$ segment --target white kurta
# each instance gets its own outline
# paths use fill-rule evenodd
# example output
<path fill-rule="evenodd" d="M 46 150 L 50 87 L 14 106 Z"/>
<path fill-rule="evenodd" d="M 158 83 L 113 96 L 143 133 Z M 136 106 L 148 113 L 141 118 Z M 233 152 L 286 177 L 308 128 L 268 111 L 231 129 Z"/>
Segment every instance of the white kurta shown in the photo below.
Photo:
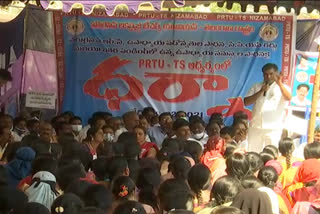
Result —
<path fill-rule="evenodd" d="M 278 145 L 282 132 L 285 113 L 285 109 L 286 101 L 282 94 L 279 86 L 274 82 L 270 87 L 266 93 L 266 96 L 260 96 L 256 101 L 253 107 L 252 115 L 252 119 L 249 126 L 248 140 L 249 146 L 249 151 L 261 152 L 264 147 L 271 144 L 278 147 Z M 251 96 L 261 90 L 263 83 L 258 83 L 251 88 L 248 93 L 246 97 Z"/>

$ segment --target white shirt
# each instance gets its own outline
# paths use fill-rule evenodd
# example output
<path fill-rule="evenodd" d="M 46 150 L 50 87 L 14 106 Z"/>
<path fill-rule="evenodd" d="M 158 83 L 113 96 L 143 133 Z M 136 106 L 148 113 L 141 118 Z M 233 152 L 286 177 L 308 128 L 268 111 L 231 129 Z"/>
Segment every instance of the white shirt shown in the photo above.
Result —
<path fill-rule="evenodd" d="M 209 138 L 210 137 L 206 134 L 208 133 L 204 133 L 203 137 L 199 139 L 195 138 L 195 136 L 192 136 L 191 138 L 201 143 L 202 144 L 202 148 L 206 145 Z"/>
<path fill-rule="evenodd" d="M 311 106 L 311 101 L 305 98 L 304 99 L 302 102 L 299 100 L 297 96 L 294 96 L 291 100 L 292 103 L 298 106 Z"/>
<path fill-rule="evenodd" d="M 285 107 L 286 101 L 282 94 L 279 86 L 274 81 L 266 93 L 266 96 L 260 96 L 254 104 L 252 114 L 252 119 L 250 123 L 250 127 L 257 128 L 276 130 L 282 129 L 283 125 L 283 121 L 285 114 Z M 252 96 L 256 93 L 261 90 L 263 83 L 258 83 L 253 86 L 249 91 L 246 97 Z"/>
<path fill-rule="evenodd" d="M 78 137 L 79 142 L 82 142 L 87 136 L 87 132 L 91 127 L 92 126 L 88 125 L 84 127 L 83 127 L 81 131 L 79 132 Z"/>

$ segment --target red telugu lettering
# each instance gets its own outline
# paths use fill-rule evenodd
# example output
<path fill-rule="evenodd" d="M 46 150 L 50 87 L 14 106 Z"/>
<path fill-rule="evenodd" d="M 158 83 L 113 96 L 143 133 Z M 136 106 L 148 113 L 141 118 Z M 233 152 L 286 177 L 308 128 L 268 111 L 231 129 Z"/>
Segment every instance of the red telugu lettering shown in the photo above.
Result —
<path fill-rule="evenodd" d="M 208 109 L 207 110 L 207 115 L 211 115 L 214 113 L 222 113 L 224 117 L 234 116 L 232 115 L 235 113 L 241 111 L 245 112 L 248 116 L 250 120 L 252 116 L 250 110 L 246 108 L 245 107 L 243 100 L 241 97 L 237 97 L 235 98 L 229 98 L 228 101 L 231 104 L 229 105 L 224 105 L 212 107 Z M 226 113 L 223 113 L 224 112 Z"/>
<path fill-rule="evenodd" d="M 181 74 L 173 73 L 175 74 L 161 73 L 152 73 L 146 72 L 144 77 L 154 77 L 161 78 L 156 81 L 149 87 L 148 94 L 154 99 L 159 101 L 163 101 L 172 103 L 183 102 L 187 101 L 199 96 L 200 92 L 200 87 L 195 79 L 206 79 L 203 84 L 204 90 L 217 91 L 222 91 L 228 89 L 228 80 L 226 77 L 218 75 L 189 74 Z M 170 99 L 165 96 L 165 91 L 167 88 L 175 83 L 179 83 L 182 87 L 182 90 L 179 96 Z"/>
<path fill-rule="evenodd" d="M 132 76 L 120 74 L 113 74 L 116 70 L 125 65 L 132 62 L 128 60 L 122 60 L 118 58 L 120 57 L 115 56 L 105 60 L 100 64 L 93 70 L 93 74 L 95 74 L 95 76 L 88 80 L 86 82 L 83 87 L 84 89 L 84 93 L 88 94 L 96 98 L 109 100 L 108 105 L 109 110 L 120 110 L 120 101 L 136 100 L 143 96 L 143 85 L 139 80 Z M 119 90 L 114 88 L 112 89 L 105 89 L 104 94 L 100 94 L 99 91 L 100 87 L 106 82 L 113 79 L 120 79 L 126 82 L 129 87 L 128 93 L 122 96 L 119 96 Z"/>

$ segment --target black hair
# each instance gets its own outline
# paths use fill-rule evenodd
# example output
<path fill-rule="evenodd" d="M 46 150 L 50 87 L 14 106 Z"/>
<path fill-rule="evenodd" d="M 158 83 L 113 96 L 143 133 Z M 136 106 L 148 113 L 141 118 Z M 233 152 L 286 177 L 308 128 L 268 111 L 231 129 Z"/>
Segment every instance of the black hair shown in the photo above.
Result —
<path fill-rule="evenodd" d="M 244 120 L 248 120 L 248 114 L 246 112 L 242 111 L 238 111 L 234 113 L 233 116 L 233 120 L 241 119 Z"/>
<path fill-rule="evenodd" d="M 43 155 L 51 154 L 52 156 L 58 160 L 61 157 L 62 153 L 62 148 L 60 144 L 54 143 L 47 143 L 47 142 L 40 139 L 37 141 L 31 146 L 34 151 L 36 152 L 36 156 Z"/>
<path fill-rule="evenodd" d="M 6 69 L 1 69 L 0 67 L 0 78 L 5 81 L 12 81 L 13 79 L 11 73 Z"/>
<path fill-rule="evenodd" d="M 125 132 L 121 134 L 118 139 L 117 144 L 122 144 L 123 146 L 123 151 L 126 158 L 129 158 L 134 159 L 138 157 L 141 151 L 141 148 L 137 142 L 137 139 L 135 133 L 129 132 Z"/>
<path fill-rule="evenodd" d="M 272 63 L 269 63 L 265 64 L 262 68 L 262 72 L 264 72 L 268 70 L 273 69 L 276 71 L 278 71 L 278 66 L 276 64 Z"/>
<path fill-rule="evenodd" d="M 211 114 L 209 121 L 209 124 L 213 123 L 217 123 L 220 127 L 224 125 L 223 121 L 223 117 L 222 113 L 214 112 L 216 113 Z"/>
<path fill-rule="evenodd" d="M 28 122 L 27 121 L 24 117 L 17 117 L 13 120 L 13 124 L 15 128 L 19 122 L 20 123 L 22 121 Z"/>
<path fill-rule="evenodd" d="M 203 203 L 202 194 L 201 190 L 205 190 L 209 188 L 211 180 L 211 173 L 208 167 L 202 164 L 195 164 L 190 170 L 188 174 L 188 182 L 192 191 L 195 193 L 197 198 L 199 202 L 199 204 L 202 204 Z"/>
<path fill-rule="evenodd" d="M 72 193 L 64 193 L 64 194 L 56 198 L 51 207 L 51 214 L 78 214 L 81 208 L 82 209 L 84 206 L 84 202 L 76 195 Z"/>
<path fill-rule="evenodd" d="M 236 142 L 232 141 L 230 142 L 226 142 L 225 146 L 226 144 L 226 146 L 224 154 L 224 156 L 226 159 L 231 155 L 232 155 L 237 148 L 238 148 L 238 144 Z"/>
<path fill-rule="evenodd" d="M 168 214 L 194 214 L 194 212 L 190 210 L 180 209 L 175 209 L 170 211 L 169 210 Z"/>
<path fill-rule="evenodd" d="M 190 154 L 195 162 L 195 163 L 199 163 L 200 162 L 200 158 L 203 152 L 203 150 L 201 146 L 198 142 L 190 140 L 187 140 L 184 148 L 184 152 L 186 152 Z"/>
<path fill-rule="evenodd" d="M 183 209 L 192 211 L 193 209 L 193 196 L 189 189 L 188 185 L 183 181 L 175 179 L 169 179 L 162 183 L 159 189 L 159 194 L 158 194 L 160 201 L 160 206 L 162 210 L 169 211 L 175 209 Z"/>
<path fill-rule="evenodd" d="M 27 202 L 23 204 L 21 204 L 21 206 L 19 206 L 16 204 L 15 203 L 15 207 L 12 211 L 7 213 L 20 214 L 50 214 L 50 212 L 48 208 L 42 204 L 35 202 Z"/>
<path fill-rule="evenodd" d="M 57 175 L 58 165 L 58 161 L 53 156 L 49 154 L 50 155 L 42 155 L 38 156 L 34 159 L 32 163 L 32 167 L 31 174 L 33 175 L 40 171 L 47 171 L 51 173 L 56 176 Z"/>
<path fill-rule="evenodd" d="M 91 116 L 93 117 L 89 119 L 89 123 L 91 127 L 94 127 L 96 125 L 97 121 L 101 120 L 105 120 L 103 115 L 97 114 L 93 116 Z"/>
<path fill-rule="evenodd" d="M 72 193 L 80 197 L 81 199 L 84 198 L 85 194 L 87 190 L 92 184 L 87 181 L 81 180 L 75 180 L 69 184 L 64 192 L 67 193 Z"/>
<path fill-rule="evenodd" d="M 109 178 L 111 181 L 115 178 L 119 176 L 123 175 L 123 174 L 128 167 L 128 163 L 126 159 L 123 157 L 113 157 L 109 163 L 108 170 L 109 174 Z"/>
<path fill-rule="evenodd" d="M 98 158 L 92 161 L 91 169 L 95 175 L 97 181 L 104 181 L 108 179 L 109 178 L 108 169 L 108 163 L 110 160 L 109 158 L 103 157 L 98 157 Z"/>
<path fill-rule="evenodd" d="M 103 157 L 110 158 L 114 156 L 113 144 L 108 142 L 103 142 L 99 144 L 97 148 L 97 156 L 99 157 Z"/>
<path fill-rule="evenodd" d="M 95 126 L 92 126 L 92 127 L 88 129 L 87 133 L 87 137 L 86 137 L 85 141 L 90 142 L 91 142 L 95 135 L 95 134 L 101 129 Z"/>
<path fill-rule="evenodd" d="M 162 148 L 169 148 L 173 153 L 177 153 L 183 151 L 185 143 L 186 142 L 180 139 L 172 138 L 168 138 L 164 139 L 164 140 L 162 144 Z"/>
<path fill-rule="evenodd" d="M 185 111 L 181 110 L 180 110 L 176 112 L 176 115 L 180 113 L 186 114 L 184 115 L 187 116 L 187 113 Z"/>
<path fill-rule="evenodd" d="M 241 190 L 241 186 L 240 182 L 236 179 L 230 176 L 224 176 L 215 181 L 211 191 L 211 196 L 210 194 L 211 199 L 214 198 L 217 204 L 220 205 L 230 202 L 232 202 L 234 198 Z"/>
<path fill-rule="evenodd" d="M 172 126 L 172 130 L 175 131 L 182 127 L 187 126 L 189 127 L 189 122 L 184 119 L 179 119 L 175 120 Z"/>
<path fill-rule="evenodd" d="M 136 184 L 140 191 L 139 194 L 139 201 L 142 203 L 147 204 L 153 207 L 154 210 L 158 210 L 156 191 L 160 185 L 161 180 L 161 176 L 159 170 L 152 168 L 145 168 L 140 170 L 138 178 Z"/>
<path fill-rule="evenodd" d="M 122 116 L 122 118 L 124 122 L 130 117 L 134 115 L 138 115 L 136 111 L 127 111 L 129 112 L 125 112 Z"/>
<path fill-rule="evenodd" d="M 116 207 L 113 213 L 114 214 L 147 214 L 144 208 L 141 203 L 134 201 L 127 201 L 123 203 L 122 203 Z"/>
<path fill-rule="evenodd" d="M 156 170 L 160 171 L 161 165 L 159 161 L 157 159 L 148 157 L 146 158 L 141 159 L 140 158 L 139 163 L 141 167 L 141 169 L 148 168 L 156 169 Z"/>
<path fill-rule="evenodd" d="M 188 178 L 188 174 L 191 168 L 191 163 L 183 156 L 177 155 L 176 157 L 175 155 L 172 161 L 170 161 L 168 168 L 171 173 L 172 171 L 172 175 L 177 179 L 187 180 Z"/>
<path fill-rule="evenodd" d="M 305 160 L 310 159 L 314 159 L 312 158 L 319 159 L 320 157 L 320 142 L 312 142 L 314 143 L 307 144 L 304 149 L 304 156 Z"/>
<path fill-rule="evenodd" d="M 297 86 L 297 90 L 298 90 L 303 87 L 307 88 L 308 92 L 310 90 L 310 86 L 307 84 L 300 84 Z"/>
<path fill-rule="evenodd" d="M 258 175 L 258 179 L 266 186 L 272 189 L 274 188 L 276 183 L 278 179 L 278 175 L 276 171 L 273 167 L 269 166 L 265 166 L 259 171 Z"/>
<path fill-rule="evenodd" d="M 102 185 L 96 184 L 89 186 L 86 192 L 84 197 L 84 201 L 86 206 L 87 207 L 91 206 L 96 207 L 102 210 L 107 211 L 111 208 L 112 202 L 112 195 L 111 191 L 106 188 Z"/>
<path fill-rule="evenodd" d="M 70 124 L 74 121 L 76 120 L 80 120 L 82 123 L 82 121 L 81 117 L 77 116 L 73 116 L 70 120 L 69 122 Z"/>
<path fill-rule="evenodd" d="M 200 116 L 194 115 L 195 116 L 191 116 L 189 119 L 190 127 L 194 125 L 199 123 L 203 125 L 205 127 L 206 125 L 202 118 Z"/>
<path fill-rule="evenodd" d="M 271 154 L 266 152 L 262 152 L 259 154 L 262 160 L 264 165 L 269 161 L 271 160 L 275 160 L 275 157 Z"/>
<path fill-rule="evenodd" d="M 244 177 L 250 173 L 250 166 L 249 162 L 245 156 L 245 155 L 239 153 L 235 153 L 229 157 L 226 161 L 227 168 L 226 169 L 227 174 L 241 181 L 243 177 Z"/>
<path fill-rule="evenodd" d="M 96 207 L 86 207 L 82 209 L 81 209 L 79 213 L 80 214 L 105 214 L 105 211 L 102 210 Z"/>
<path fill-rule="evenodd" d="M 157 160 L 161 163 L 165 161 L 169 161 L 170 157 L 178 152 L 171 151 L 173 150 L 172 149 L 168 147 L 162 147 L 159 151 L 158 153 L 157 151 Z"/>
<path fill-rule="evenodd" d="M 89 151 L 85 148 L 84 144 L 81 144 L 75 141 L 73 141 L 63 146 L 63 154 L 61 159 L 77 159 L 81 162 L 87 172 L 89 170 L 91 162 L 92 162 L 93 158 Z"/>
<path fill-rule="evenodd" d="M 152 107 L 145 107 L 142 111 L 142 113 L 140 114 L 145 115 L 149 112 L 151 112 L 156 113 L 155 109 Z"/>
<path fill-rule="evenodd" d="M 57 177 L 57 183 L 58 183 L 60 188 L 64 191 L 70 183 L 81 178 L 85 178 L 86 177 L 86 173 L 83 167 L 80 162 L 76 163 L 77 162 L 73 162 L 66 165 L 62 166 L 58 169 Z"/>
<path fill-rule="evenodd" d="M 238 208 L 230 206 L 219 206 L 215 208 L 214 208 L 211 212 L 210 214 L 246 214 L 243 211 Z"/>
<path fill-rule="evenodd" d="M 159 121 L 161 121 L 162 117 L 169 116 L 172 118 L 172 116 L 170 112 L 164 112 L 160 114 L 159 117 Z"/>
<path fill-rule="evenodd" d="M 279 155 L 279 151 L 277 147 L 273 145 L 269 145 L 265 146 L 262 152 L 265 152 L 270 154 L 274 156 L 275 159 L 277 159 Z"/>
<path fill-rule="evenodd" d="M 259 171 L 264 165 L 264 163 L 261 157 L 258 153 L 254 152 L 248 152 L 247 154 L 246 152 L 246 157 L 249 163 L 250 167 L 250 172 L 253 174 Z"/>
<path fill-rule="evenodd" d="M 279 150 L 282 156 L 284 156 L 286 159 L 286 166 L 288 170 L 291 166 L 291 162 L 292 154 L 294 150 L 295 149 L 294 144 L 291 138 L 285 138 L 279 142 Z"/>
<path fill-rule="evenodd" d="M 130 200 L 130 198 L 134 196 L 136 187 L 134 182 L 130 177 L 126 176 L 119 176 L 112 182 L 112 186 L 111 189 L 113 196 L 115 200 Z"/>
<path fill-rule="evenodd" d="M 248 175 L 250 176 L 246 176 L 242 179 L 241 184 L 244 189 L 248 189 L 252 188 L 257 189 L 265 185 L 258 179 L 258 178 L 253 175 Z"/>
<path fill-rule="evenodd" d="M 37 123 L 41 124 L 40 123 L 40 121 L 36 119 L 30 119 L 29 121 L 28 119 L 26 125 L 28 129 L 29 129 L 35 125 Z"/>
<path fill-rule="evenodd" d="M 141 167 L 138 160 L 132 159 L 127 159 L 129 171 L 130 173 L 129 177 L 136 183 L 138 178 L 138 177 Z"/>
<path fill-rule="evenodd" d="M 235 130 L 233 126 L 227 126 L 223 127 L 220 131 L 220 135 L 229 135 L 232 139 L 235 135 Z"/>

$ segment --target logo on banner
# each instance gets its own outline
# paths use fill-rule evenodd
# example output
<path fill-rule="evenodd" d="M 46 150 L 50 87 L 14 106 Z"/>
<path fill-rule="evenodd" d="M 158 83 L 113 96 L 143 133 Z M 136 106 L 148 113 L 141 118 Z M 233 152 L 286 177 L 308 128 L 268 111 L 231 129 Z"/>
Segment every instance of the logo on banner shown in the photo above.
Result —
<path fill-rule="evenodd" d="M 269 42 L 275 40 L 278 36 L 279 34 L 278 29 L 275 25 L 269 24 L 264 24 L 261 28 L 259 34 L 260 37 L 265 41 Z"/>
<path fill-rule="evenodd" d="M 69 34 L 76 36 L 74 35 L 78 35 L 80 34 L 84 31 L 85 27 L 83 22 L 78 18 L 73 18 L 75 19 L 71 19 L 68 23 L 67 22 L 66 29 Z"/>

